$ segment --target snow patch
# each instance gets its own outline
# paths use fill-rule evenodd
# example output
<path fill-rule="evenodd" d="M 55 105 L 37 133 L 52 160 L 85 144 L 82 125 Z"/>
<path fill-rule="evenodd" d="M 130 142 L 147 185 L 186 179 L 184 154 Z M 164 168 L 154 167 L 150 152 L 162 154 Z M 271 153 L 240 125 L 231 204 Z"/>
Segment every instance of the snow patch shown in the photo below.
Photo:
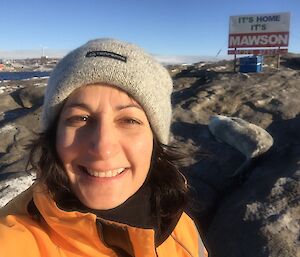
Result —
<path fill-rule="evenodd" d="M 16 127 L 15 126 L 11 124 L 8 124 L 6 125 L 1 128 L 0 129 L 0 133 L 5 133 L 9 131 L 14 130 Z"/>
<path fill-rule="evenodd" d="M 21 177 L 10 179 L 4 180 L 0 182 L 0 208 L 10 201 L 12 199 L 25 190 L 33 184 L 35 177 L 34 175 L 27 175 Z"/>

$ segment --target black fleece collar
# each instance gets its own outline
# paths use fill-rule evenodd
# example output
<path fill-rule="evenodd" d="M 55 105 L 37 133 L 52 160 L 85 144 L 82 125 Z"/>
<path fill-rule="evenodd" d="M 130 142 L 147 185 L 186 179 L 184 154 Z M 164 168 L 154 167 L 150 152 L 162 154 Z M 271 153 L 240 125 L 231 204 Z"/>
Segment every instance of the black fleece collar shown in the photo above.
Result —
<path fill-rule="evenodd" d="M 91 209 L 83 205 L 73 194 L 63 195 L 59 197 L 56 201 L 59 207 L 60 208 L 66 211 L 79 211 L 84 213 L 89 212 L 94 214 L 98 217 L 102 218 L 106 220 L 117 222 L 140 228 L 154 229 L 155 233 L 155 245 L 158 246 L 172 233 L 183 211 L 180 211 L 173 216 L 172 219 L 162 221 L 158 207 L 150 204 L 154 202 L 155 196 L 148 183 L 144 183 L 138 191 L 122 204 L 115 208 L 108 210 L 99 210 Z"/>

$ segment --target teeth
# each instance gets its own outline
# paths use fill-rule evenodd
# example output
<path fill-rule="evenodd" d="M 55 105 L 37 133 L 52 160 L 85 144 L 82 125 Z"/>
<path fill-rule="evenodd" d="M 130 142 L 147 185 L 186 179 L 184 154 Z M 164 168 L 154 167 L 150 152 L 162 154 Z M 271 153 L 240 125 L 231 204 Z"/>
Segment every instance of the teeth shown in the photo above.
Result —
<path fill-rule="evenodd" d="M 125 170 L 125 168 L 121 168 L 113 170 L 105 171 L 99 171 L 85 168 L 87 169 L 85 169 L 89 175 L 96 177 L 104 177 L 108 178 L 117 176 L 119 174 Z"/>

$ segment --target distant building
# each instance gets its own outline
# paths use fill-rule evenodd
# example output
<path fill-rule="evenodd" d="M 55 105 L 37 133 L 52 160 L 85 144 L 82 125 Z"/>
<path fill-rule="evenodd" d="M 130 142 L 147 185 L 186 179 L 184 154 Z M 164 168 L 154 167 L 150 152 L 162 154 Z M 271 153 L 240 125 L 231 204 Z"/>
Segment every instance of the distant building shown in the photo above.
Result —
<path fill-rule="evenodd" d="M 46 64 L 48 60 L 48 56 L 41 56 L 40 61 L 41 64 Z"/>

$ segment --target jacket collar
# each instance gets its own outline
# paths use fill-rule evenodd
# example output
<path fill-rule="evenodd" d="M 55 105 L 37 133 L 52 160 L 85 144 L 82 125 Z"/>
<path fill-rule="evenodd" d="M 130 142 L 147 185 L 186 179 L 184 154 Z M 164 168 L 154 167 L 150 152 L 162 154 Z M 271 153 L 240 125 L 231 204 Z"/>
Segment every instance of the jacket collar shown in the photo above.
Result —
<path fill-rule="evenodd" d="M 155 247 L 154 230 L 152 229 L 134 227 L 129 225 L 113 221 L 109 221 L 102 218 L 98 218 L 94 213 L 84 213 L 76 211 L 65 211 L 59 208 L 53 200 L 50 194 L 45 186 L 39 184 L 35 186 L 33 193 L 33 199 L 35 204 L 43 218 L 43 222 L 49 232 L 51 238 L 59 247 L 66 248 L 72 251 L 80 252 L 84 256 L 86 252 L 93 256 L 92 252 L 96 253 L 100 251 L 104 253 L 104 254 L 113 255 L 111 248 L 107 246 L 103 240 L 102 236 L 99 232 L 96 225 L 97 221 L 104 224 L 128 231 L 128 235 L 132 244 L 132 247 L 135 254 L 141 251 L 144 256 L 155 256 Z M 149 245 L 153 245 L 153 247 L 149 247 Z"/>

